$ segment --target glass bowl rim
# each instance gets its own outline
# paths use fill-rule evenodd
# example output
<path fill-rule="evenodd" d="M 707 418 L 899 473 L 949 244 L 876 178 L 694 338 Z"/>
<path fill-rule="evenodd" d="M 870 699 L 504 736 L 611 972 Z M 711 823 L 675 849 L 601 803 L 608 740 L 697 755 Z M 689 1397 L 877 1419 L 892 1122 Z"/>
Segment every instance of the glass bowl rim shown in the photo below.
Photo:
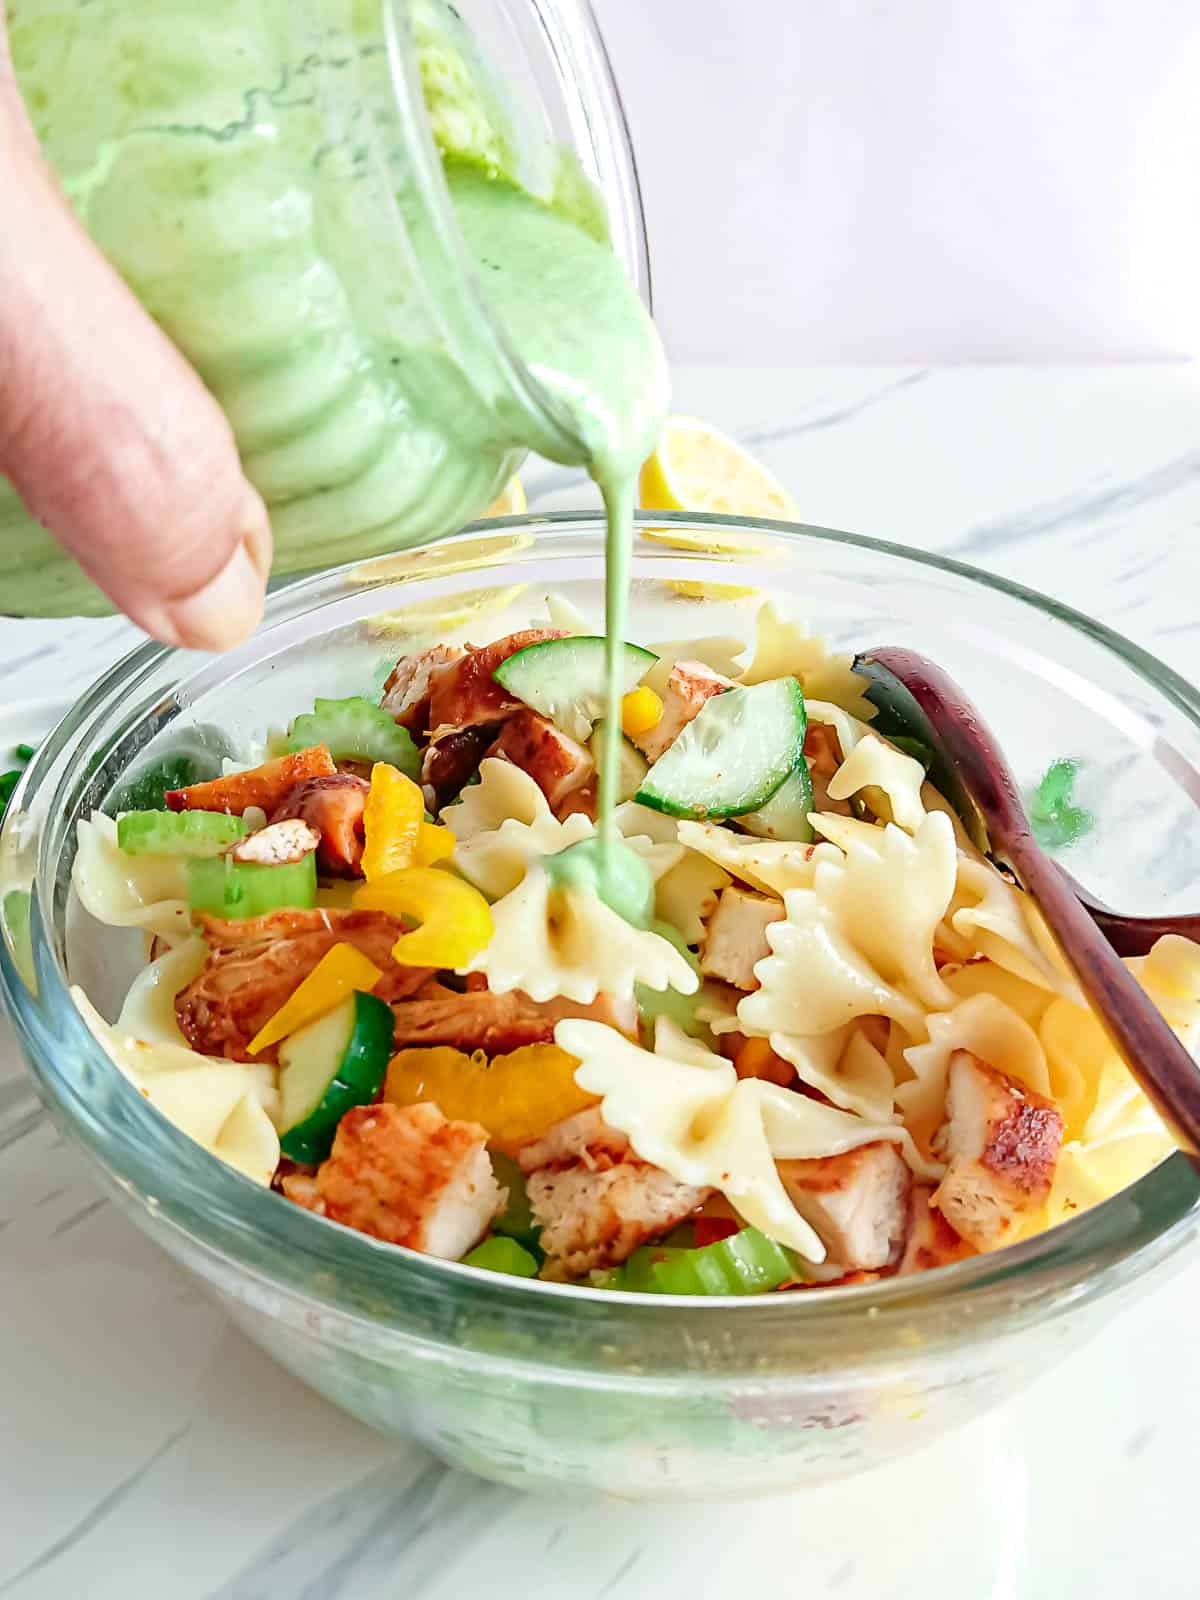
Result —
<path fill-rule="evenodd" d="M 1194 1231 L 1200 1208 L 1200 1187 L 1183 1153 L 1176 1153 L 1124 1190 L 1066 1222 L 1002 1250 L 904 1278 L 754 1297 L 669 1297 L 672 1312 L 701 1314 L 707 1324 L 735 1312 L 763 1327 L 781 1317 L 808 1329 L 849 1316 L 901 1316 L 956 1307 L 967 1297 L 980 1312 L 986 1301 L 1009 1304 L 1018 1285 L 1031 1289 L 1038 1274 L 1069 1266 L 1070 1302 L 1097 1295 L 1117 1277 L 1128 1279 L 1178 1251 Z M 286 1289 L 292 1275 L 272 1276 L 237 1248 L 241 1233 L 282 1252 L 276 1259 L 306 1264 L 317 1283 L 330 1265 L 378 1290 L 381 1272 L 400 1301 L 406 1275 L 434 1290 L 461 1287 L 502 1313 L 515 1316 L 537 1304 L 546 1311 L 587 1302 L 591 1316 L 666 1310 L 663 1297 L 509 1278 L 393 1246 L 311 1215 L 240 1175 L 175 1129 L 128 1086 L 131 1113 L 152 1119 L 157 1140 L 179 1165 L 178 1193 L 189 1222 L 155 1202 L 200 1251 L 219 1251 L 245 1272 Z M 638 511 L 634 532 L 672 526 L 735 529 L 798 541 L 835 544 L 938 571 L 1021 603 L 1073 629 L 1114 655 L 1200 728 L 1200 692 L 1156 657 L 1082 612 L 1020 583 L 949 558 L 894 542 L 810 524 L 703 513 Z M 39 991 L 35 998 L 18 974 L 5 938 L 0 937 L 0 988 L 43 1093 L 65 1113 L 74 1135 L 110 1178 L 145 1202 L 149 1177 L 158 1191 L 170 1190 L 177 1168 L 151 1170 L 115 1130 L 88 1126 L 87 1108 L 74 1106 L 75 1092 L 37 1052 L 43 1007 L 96 1066 L 113 1069 L 70 998 L 35 895 L 31 929 Z M 39 747 L 13 797 L 9 818 L 20 813 L 69 743 L 85 744 L 92 727 L 154 665 L 184 653 L 150 641 L 137 646 L 96 679 Z M 603 531 L 603 515 L 597 511 L 522 514 L 473 522 L 458 535 L 396 553 L 444 549 L 486 534 L 555 531 L 574 541 Z M 264 624 L 314 609 L 304 604 L 329 590 L 345 595 L 347 573 L 390 559 L 375 557 L 287 580 L 269 597 Z M 472 565 L 476 570 L 548 554 L 534 543 L 506 547 Z M 655 543 L 652 555 L 711 563 L 713 553 Z M 351 1317 L 343 1303 L 306 1284 L 306 1297 Z M 215 1204 L 188 1211 L 188 1191 L 197 1189 Z M 371 1324 L 404 1326 L 385 1316 L 360 1313 Z M 47 851 L 42 835 L 36 881 L 41 884 Z M 1151 1221 L 1160 1206 L 1171 1214 L 1166 1228 Z M 125 1159 L 124 1169 L 110 1157 L 114 1142 Z"/>

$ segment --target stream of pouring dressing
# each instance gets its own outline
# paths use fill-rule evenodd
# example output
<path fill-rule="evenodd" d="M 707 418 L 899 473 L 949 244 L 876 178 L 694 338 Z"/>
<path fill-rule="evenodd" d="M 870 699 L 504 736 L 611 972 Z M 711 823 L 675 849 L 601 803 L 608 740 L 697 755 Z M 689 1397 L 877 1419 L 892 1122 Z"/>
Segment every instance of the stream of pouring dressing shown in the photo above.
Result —
<path fill-rule="evenodd" d="M 654 325 L 612 249 L 508 182 L 453 167 L 447 175 L 460 229 L 478 263 L 484 292 L 528 368 L 568 420 L 583 449 L 583 462 L 602 494 L 607 519 L 605 602 L 606 666 L 605 736 L 599 784 L 597 834 L 546 860 L 548 875 L 555 886 L 590 889 L 623 918 L 639 926 L 649 925 L 653 914 L 653 878 L 640 857 L 623 843 L 615 822 L 621 746 L 621 652 L 627 629 L 630 562 L 638 470 L 656 444 L 668 408 L 667 362 Z"/>

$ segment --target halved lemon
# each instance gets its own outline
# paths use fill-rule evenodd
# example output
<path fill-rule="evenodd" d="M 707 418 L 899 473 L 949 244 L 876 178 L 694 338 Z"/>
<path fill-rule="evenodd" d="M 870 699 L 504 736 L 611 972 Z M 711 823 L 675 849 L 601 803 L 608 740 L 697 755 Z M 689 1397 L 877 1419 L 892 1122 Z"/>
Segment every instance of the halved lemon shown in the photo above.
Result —
<path fill-rule="evenodd" d="M 646 509 L 693 511 L 740 516 L 794 519 L 798 510 L 790 494 L 761 463 L 735 442 L 714 427 L 698 419 L 678 416 L 668 419 L 656 450 L 642 467 L 639 479 L 639 502 Z"/>
<path fill-rule="evenodd" d="M 483 517 L 496 517 L 521 514 L 527 510 L 527 502 L 525 493 L 519 477 L 514 475 L 501 493 L 487 508 Z"/>

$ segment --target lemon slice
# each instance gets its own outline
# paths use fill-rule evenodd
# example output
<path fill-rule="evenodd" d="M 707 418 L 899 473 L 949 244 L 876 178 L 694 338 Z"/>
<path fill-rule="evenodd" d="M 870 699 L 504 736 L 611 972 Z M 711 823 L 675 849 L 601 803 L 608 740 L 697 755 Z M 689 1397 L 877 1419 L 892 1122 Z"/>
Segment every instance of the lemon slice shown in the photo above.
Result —
<path fill-rule="evenodd" d="M 482 515 L 487 518 L 521 514 L 527 510 L 527 502 L 525 493 L 519 477 L 514 475 L 497 498 L 488 507 Z"/>
<path fill-rule="evenodd" d="M 670 590 L 684 598 L 717 602 L 734 602 L 762 597 L 762 591 L 756 587 L 695 580 L 668 579 L 664 581 Z"/>
<path fill-rule="evenodd" d="M 367 620 L 371 637 L 387 637 L 393 635 L 417 635 L 429 632 L 436 638 L 440 630 L 456 627 L 504 611 L 515 602 L 528 586 L 524 583 L 492 589 L 479 589 L 414 602 L 402 609 L 379 613 Z"/>
<path fill-rule="evenodd" d="M 798 511 L 792 497 L 765 467 L 731 439 L 712 426 L 697 419 L 677 416 L 668 419 L 657 448 L 641 469 L 639 484 L 640 505 L 651 510 L 683 510 L 751 517 L 794 519 Z"/>

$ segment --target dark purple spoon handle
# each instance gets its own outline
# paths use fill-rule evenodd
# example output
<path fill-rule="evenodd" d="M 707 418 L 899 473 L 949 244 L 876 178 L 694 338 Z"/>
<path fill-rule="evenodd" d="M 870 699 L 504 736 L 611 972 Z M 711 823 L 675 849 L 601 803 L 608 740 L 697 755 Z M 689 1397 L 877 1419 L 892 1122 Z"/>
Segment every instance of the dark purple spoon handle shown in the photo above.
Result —
<path fill-rule="evenodd" d="M 1132 916 L 1116 912 L 1096 899 L 1059 865 L 1058 870 L 1114 950 L 1121 956 L 1142 956 L 1147 954 L 1157 940 L 1164 935 L 1175 934 L 1200 944 L 1200 915 L 1172 915 L 1160 917 Z"/>
<path fill-rule="evenodd" d="M 1011 769 L 975 707 L 941 669 L 915 651 L 885 646 L 862 653 L 858 660 L 868 675 L 882 683 L 888 677 L 910 696 L 935 739 L 937 752 L 950 764 L 987 828 L 993 852 L 1008 860 L 1025 889 L 1033 896 L 1086 994 L 1130 1069 L 1180 1143 L 1195 1159 L 1200 1152 L 1200 1069 L 1133 978 L 1074 893 L 1070 881 L 1036 845 Z M 1171 919 L 1170 931 L 1178 931 L 1179 919 Z"/>

